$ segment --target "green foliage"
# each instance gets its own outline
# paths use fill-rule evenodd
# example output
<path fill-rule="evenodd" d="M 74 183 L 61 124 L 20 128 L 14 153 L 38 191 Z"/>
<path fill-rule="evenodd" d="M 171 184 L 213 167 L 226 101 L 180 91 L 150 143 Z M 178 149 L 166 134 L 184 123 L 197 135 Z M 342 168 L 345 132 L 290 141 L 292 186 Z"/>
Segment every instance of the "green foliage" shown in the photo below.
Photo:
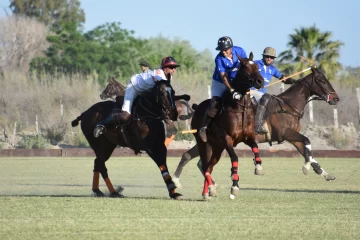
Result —
<path fill-rule="evenodd" d="M 90 146 L 87 140 L 82 132 L 80 127 L 78 127 L 77 130 L 77 132 L 72 132 L 66 135 L 64 139 L 64 141 L 65 143 L 73 146 L 82 147 L 90 147 Z"/>
<path fill-rule="evenodd" d="M 334 128 L 328 138 L 329 145 L 333 146 L 338 149 L 345 149 L 349 146 L 351 145 L 351 139 L 353 139 L 353 138 L 352 134 L 343 132 L 338 129 Z"/>
<path fill-rule="evenodd" d="M 342 42 L 330 40 L 332 36 L 332 32 L 322 32 L 315 26 L 305 28 L 295 29 L 295 33 L 289 35 L 290 40 L 287 45 L 291 48 L 279 54 L 279 68 L 283 71 L 288 74 L 294 73 L 304 69 L 311 65 L 317 65 L 318 68 L 324 71 L 329 79 L 333 80 L 336 74 L 342 67 L 338 61 L 340 54 L 340 48 L 343 44 Z"/>
<path fill-rule="evenodd" d="M 49 143 L 47 139 L 46 139 L 41 135 L 25 135 L 27 136 L 23 136 L 23 137 L 20 142 L 19 142 L 17 147 L 19 148 L 32 149 L 45 149 L 49 147 Z"/>
<path fill-rule="evenodd" d="M 63 140 L 67 131 L 67 128 L 68 124 L 63 122 L 56 122 L 49 126 L 47 128 L 42 130 L 43 133 L 45 138 L 49 140 L 52 145 L 56 145 Z"/>
<path fill-rule="evenodd" d="M 85 21 L 85 15 L 84 11 L 80 7 L 80 0 L 12 0 L 9 7 L 15 15 L 24 15 L 35 18 L 41 22 L 42 22 L 53 31 L 57 31 L 61 26 L 65 22 L 70 22 L 74 23 L 79 29 Z"/>

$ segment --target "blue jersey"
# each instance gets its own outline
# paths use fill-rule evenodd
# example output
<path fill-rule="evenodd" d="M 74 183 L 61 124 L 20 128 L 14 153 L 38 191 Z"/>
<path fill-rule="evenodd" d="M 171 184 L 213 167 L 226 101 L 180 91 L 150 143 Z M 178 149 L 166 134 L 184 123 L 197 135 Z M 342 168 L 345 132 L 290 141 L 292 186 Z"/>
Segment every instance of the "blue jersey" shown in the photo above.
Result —
<path fill-rule="evenodd" d="M 232 53 L 233 59 L 231 60 L 225 57 L 223 57 L 221 53 L 218 54 L 215 59 L 215 68 L 213 76 L 213 80 L 217 81 L 222 83 L 223 82 L 220 76 L 220 72 L 221 73 L 227 72 L 229 81 L 232 81 L 236 74 L 240 63 L 240 61 L 237 56 L 237 54 L 242 58 L 247 58 L 246 52 L 243 48 L 235 46 L 233 46 L 232 51 Z"/>
<path fill-rule="evenodd" d="M 276 67 L 272 65 L 268 66 L 265 65 L 262 59 L 260 60 L 256 60 L 255 63 L 257 64 L 261 75 L 264 79 L 264 87 L 268 85 L 272 77 L 274 77 L 280 79 L 282 75 L 282 73 L 278 71 Z M 263 93 L 266 93 L 266 88 L 262 88 L 262 89 L 258 90 Z M 255 88 L 250 88 L 253 90 L 255 90 Z"/>

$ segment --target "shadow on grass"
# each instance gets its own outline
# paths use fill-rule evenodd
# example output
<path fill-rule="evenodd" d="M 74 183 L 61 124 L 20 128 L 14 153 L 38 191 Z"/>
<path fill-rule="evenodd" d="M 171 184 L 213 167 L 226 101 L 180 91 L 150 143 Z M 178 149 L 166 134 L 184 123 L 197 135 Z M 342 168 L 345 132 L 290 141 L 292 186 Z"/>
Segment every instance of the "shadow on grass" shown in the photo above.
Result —
<path fill-rule="evenodd" d="M 299 193 L 318 193 L 327 194 L 331 193 L 342 194 L 360 194 L 360 191 L 341 190 L 324 190 L 318 189 L 320 190 L 299 189 L 282 189 L 264 188 L 241 188 L 240 191 L 273 191 L 280 192 Z"/>
<path fill-rule="evenodd" d="M 125 196 L 118 198 L 113 198 L 109 196 L 101 197 L 97 197 L 93 195 L 73 195 L 75 194 L 68 195 L 64 194 L 60 195 L 37 195 L 33 194 L 25 195 L 27 194 L 20 195 L 22 194 L 17 195 L 15 194 L 9 195 L 3 194 L 5 195 L 0 195 L 0 198 L 11 197 L 15 197 L 34 198 L 85 198 L 104 199 L 120 199 L 118 200 L 125 199 L 129 199 L 148 200 L 175 200 L 170 198 L 171 197 L 154 197 L 156 196 L 149 197 L 137 196 L 129 197 Z M 180 200 L 176 200 L 179 201 L 202 202 L 204 201 L 201 199 L 184 199 Z"/>

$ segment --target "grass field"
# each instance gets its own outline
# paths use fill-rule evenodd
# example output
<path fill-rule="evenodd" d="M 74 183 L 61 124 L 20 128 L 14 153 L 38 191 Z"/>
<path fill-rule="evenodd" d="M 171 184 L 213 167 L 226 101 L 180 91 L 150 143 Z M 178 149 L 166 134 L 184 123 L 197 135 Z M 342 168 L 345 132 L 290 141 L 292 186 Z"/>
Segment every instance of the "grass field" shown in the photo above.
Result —
<path fill-rule="evenodd" d="M 266 172 L 265 176 L 255 176 L 251 159 L 240 159 L 239 168 L 241 194 L 234 200 L 229 200 L 230 178 L 230 162 L 228 158 L 222 159 L 212 174 L 218 185 L 218 196 L 207 202 L 202 201 L 201 195 L 203 180 L 196 166 L 196 161 L 191 162 L 186 167 L 181 178 L 184 188 L 177 190 L 185 196 L 183 201 L 170 200 L 159 170 L 150 158 L 111 158 L 107 164 L 110 178 L 115 185 L 123 185 L 125 198 L 117 199 L 92 197 L 91 190 L 93 158 L 0 158 L 0 239 L 183 239 L 348 239 L 360 239 L 360 159 L 317 159 L 324 169 L 338 177 L 335 181 L 328 182 L 314 173 L 304 177 L 301 168 L 303 159 L 263 159 L 263 165 Z M 174 172 L 179 160 L 178 158 L 169 158 L 168 163 L 170 173 Z M 101 180 L 101 190 L 108 191 Z"/>

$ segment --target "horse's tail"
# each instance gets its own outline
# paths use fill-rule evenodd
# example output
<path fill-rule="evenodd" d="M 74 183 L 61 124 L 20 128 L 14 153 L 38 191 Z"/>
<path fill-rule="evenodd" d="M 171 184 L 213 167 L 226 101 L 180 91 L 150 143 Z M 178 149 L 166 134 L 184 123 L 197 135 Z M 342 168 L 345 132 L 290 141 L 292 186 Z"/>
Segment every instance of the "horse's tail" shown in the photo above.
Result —
<path fill-rule="evenodd" d="M 198 106 L 199 105 L 195 103 L 192 105 L 192 109 L 195 110 L 196 110 Z"/>
<path fill-rule="evenodd" d="M 81 120 L 82 116 L 82 113 L 81 115 L 76 118 L 76 119 L 71 122 L 72 127 L 75 127 L 79 125 L 79 123 L 82 119 Z"/>

